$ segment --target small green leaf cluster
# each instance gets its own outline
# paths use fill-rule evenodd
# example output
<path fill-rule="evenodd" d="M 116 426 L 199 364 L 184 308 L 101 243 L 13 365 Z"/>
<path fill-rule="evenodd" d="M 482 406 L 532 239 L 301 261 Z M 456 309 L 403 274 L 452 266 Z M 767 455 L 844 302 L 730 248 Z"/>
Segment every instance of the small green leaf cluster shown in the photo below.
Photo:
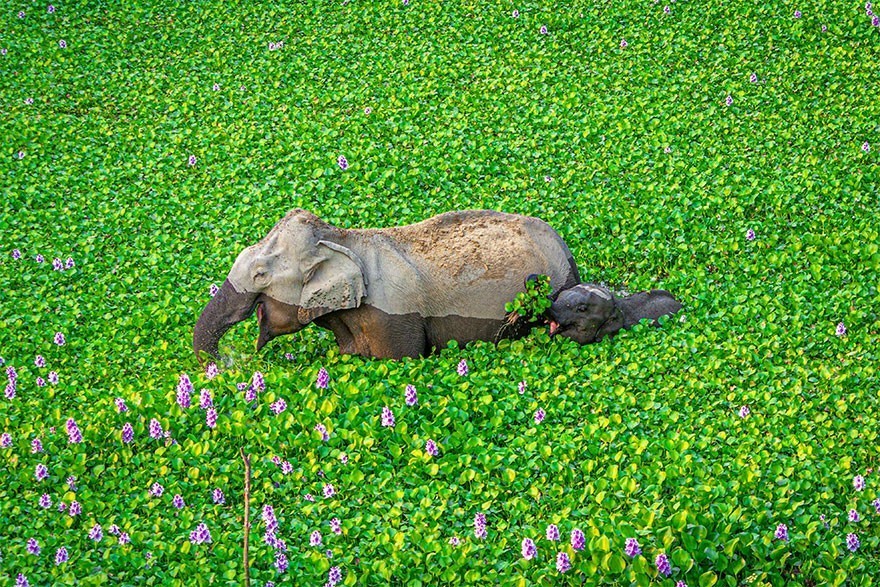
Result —
<path fill-rule="evenodd" d="M 538 275 L 527 280 L 525 286 L 525 291 L 518 293 L 512 302 L 508 302 L 505 306 L 505 310 L 511 315 L 511 321 L 516 321 L 520 316 L 530 322 L 537 321 L 550 307 L 552 303 L 550 296 L 552 292 L 549 275 Z"/>

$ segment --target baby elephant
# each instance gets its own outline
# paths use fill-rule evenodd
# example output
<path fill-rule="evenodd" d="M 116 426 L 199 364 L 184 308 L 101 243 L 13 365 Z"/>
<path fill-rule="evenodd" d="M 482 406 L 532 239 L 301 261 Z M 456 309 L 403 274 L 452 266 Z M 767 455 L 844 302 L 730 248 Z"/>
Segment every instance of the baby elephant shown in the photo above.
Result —
<path fill-rule="evenodd" d="M 630 328 L 643 319 L 652 319 L 654 325 L 658 325 L 657 320 L 662 316 L 674 314 L 683 307 L 669 292 L 662 290 L 653 290 L 649 292 L 640 292 L 621 298 L 614 295 L 606 288 L 595 284 L 580 284 L 561 292 L 553 303 L 548 313 L 550 317 L 550 335 L 560 334 L 582 344 L 597 342 L 606 336 L 612 336 L 622 329 Z"/>

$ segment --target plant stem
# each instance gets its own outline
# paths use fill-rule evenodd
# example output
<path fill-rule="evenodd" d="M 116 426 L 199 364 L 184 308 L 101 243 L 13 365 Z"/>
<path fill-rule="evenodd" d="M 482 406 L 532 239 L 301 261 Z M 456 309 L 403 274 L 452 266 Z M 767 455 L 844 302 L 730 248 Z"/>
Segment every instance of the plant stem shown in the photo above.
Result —
<path fill-rule="evenodd" d="M 245 587 L 250 587 L 249 562 L 249 531 L 250 527 L 249 512 L 250 484 L 250 463 L 249 456 L 245 454 L 243 446 L 240 452 L 245 468 L 244 499 L 244 531 L 243 554 L 244 576 L 244 583 Z"/>

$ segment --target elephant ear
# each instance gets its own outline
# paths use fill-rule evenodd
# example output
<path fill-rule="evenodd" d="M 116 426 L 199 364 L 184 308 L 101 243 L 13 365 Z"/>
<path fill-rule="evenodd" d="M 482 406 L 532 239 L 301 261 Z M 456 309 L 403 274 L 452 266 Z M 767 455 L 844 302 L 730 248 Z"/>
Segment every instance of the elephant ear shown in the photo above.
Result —
<path fill-rule="evenodd" d="M 363 263 L 356 253 L 346 247 L 330 241 L 320 240 L 317 244 L 318 253 L 315 262 L 304 270 L 303 285 L 298 314 L 298 319 L 302 324 L 306 324 L 323 315 L 333 311 L 358 307 L 366 294 L 367 281 Z"/>

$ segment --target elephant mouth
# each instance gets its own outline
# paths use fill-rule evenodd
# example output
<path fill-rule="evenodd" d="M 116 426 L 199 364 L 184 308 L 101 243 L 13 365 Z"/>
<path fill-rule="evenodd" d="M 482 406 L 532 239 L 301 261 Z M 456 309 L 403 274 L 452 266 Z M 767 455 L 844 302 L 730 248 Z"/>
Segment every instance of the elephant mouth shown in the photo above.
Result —
<path fill-rule="evenodd" d="M 553 320 L 549 320 L 548 322 L 549 326 L 549 335 L 552 337 L 556 335 L 559 332 L 560 328 L 560 324 L 557 322 Z"/>

